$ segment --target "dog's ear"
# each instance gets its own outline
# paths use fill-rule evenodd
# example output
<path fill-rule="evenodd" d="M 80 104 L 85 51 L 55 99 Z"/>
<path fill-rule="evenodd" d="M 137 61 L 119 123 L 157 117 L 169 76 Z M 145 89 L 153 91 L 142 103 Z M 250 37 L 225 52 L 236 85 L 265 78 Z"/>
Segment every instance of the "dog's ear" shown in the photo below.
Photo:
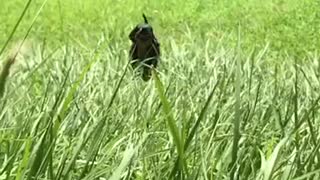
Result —
<path fill-rule="evenodd" d="M 131 41 L 135 42 L 135 38 L 136 34 L 139 30 L 138 26 L 137 26 L 130 32 L 129 37 Z"/>
<path fill-rule="evenodd" d="M 148 22 L 147 18 L 144 13 L 142 15 L 144 19 L 144 23 L 147 24 L 148 24 Z"/>

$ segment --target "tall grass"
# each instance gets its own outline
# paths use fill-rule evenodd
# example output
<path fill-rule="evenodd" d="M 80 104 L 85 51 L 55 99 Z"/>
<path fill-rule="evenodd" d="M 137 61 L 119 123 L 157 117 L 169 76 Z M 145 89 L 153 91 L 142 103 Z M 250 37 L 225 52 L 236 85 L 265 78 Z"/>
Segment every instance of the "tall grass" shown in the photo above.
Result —
<path fill-rule="evenodd" d="M 9 73 L 11 61 L 4 61 L 0 78 L 0 133 L 0 179 L 289 179 L 319 179 L 320 174 L 319 133 L 320 69 L 318 52 L 307 44 L 303 50 L 291 43 L 295 40 L 295 36 L 288 35 L 289 40 L 276 44 L 283 32 L 278 31 L 279 25 L 269 27 L 274 36 L 268 37 L 262 29 L 266 25 L 278 22 L 276 14 L 267 15 L 266 12 L 297 12 L 303 19 L 314 15 L 315 11 L 304 14 L 292 3 L 277 1 L 257 7 L 253 1 L 218 2 L 204 1 L 147 2 L 79 1 L 67 0 L 63 1 L 42 1 L 41 5 L 35 1 L 13 5 L 13 1 L 3 3 L 3 7 L 14 7 L 8 20 L 10 30 L 5 29 L 0 41 L 7 48 L 17 40 L 36 39 L 31 55 L 19 57 L 13 65 L 16 73 Z M 147 83 L 136 77 L 128 66 L 128 55 L 129 41 L 126 36 L 130 29 L 140 21 L 141 11 L 147 11 L 161 44 L 162 55 L 159 69 L 153 71 L 153 78 Z M 298 32 L 303 32 L 313 23 L 308 21 L 307 25 L 302 24 Z M 240 32 L 237 18 L 245 12 L 249 13 L 240 20 Z M 310 5 L 314 2 L 305 0 L 298 3 Z M 294 28 L 287 26 L 286 32 L 295 32 Z M 293 24 L 299 22 L 292 18 L 287 20 Z M 0 57 L 5 59 L 6 49 Z M 0 12 L 0 20 L 6 15 Z M 290 46 L 297 49 L 289 52 Z M 58 12 L 58 16 L 50 16 Z M 174 5 L 180 10 L 173 9 Z"/>

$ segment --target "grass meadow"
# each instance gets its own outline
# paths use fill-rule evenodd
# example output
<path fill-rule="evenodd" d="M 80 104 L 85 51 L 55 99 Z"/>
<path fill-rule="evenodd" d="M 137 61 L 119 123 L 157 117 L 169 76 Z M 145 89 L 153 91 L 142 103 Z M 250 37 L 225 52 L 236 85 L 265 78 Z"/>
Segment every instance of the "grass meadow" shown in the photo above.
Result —
<path fill-rule="evenodd" d="M 173 1 L 105 0 L 1 0 L 0 21 L 0 180 L 23 179 L 85 179 L 89 180 L 150 179 L 252 180 L 320 180 L 320 62 L 318 49 L 320 45 L 320 2 L 316 0 L 234 0 L 177 0 Z M 146 82 L 135 76 L 128 63 L 130 42 L 128 34 L 136 24 L 143 22 L 142 13 L 147 15 L 161 46 L 161 60 L 150 81 Z"/>

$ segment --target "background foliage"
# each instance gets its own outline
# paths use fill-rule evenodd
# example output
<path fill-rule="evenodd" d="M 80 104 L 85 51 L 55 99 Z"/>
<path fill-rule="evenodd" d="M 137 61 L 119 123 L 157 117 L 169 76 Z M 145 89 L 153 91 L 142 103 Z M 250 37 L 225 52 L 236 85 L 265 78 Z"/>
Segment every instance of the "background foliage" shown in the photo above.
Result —
<path fill-rule="evenodd" d="M 318 50 L 319 44 L 319 0 L 274 0 L 270 1 L 254 0 L 221 1 L 215 0 L 180 0 L 172 1 L 102 0 L 88 1 L 66 0 L 32 0 L 28 8 L 24 0 L 1 1 L 0 22 L 0 47 L 4 45 L 5 51 L 1 55 L 1 75 L 0 94 L 4 93 L 0 101 L 0 179 L 199 179 L 319 179 L 320 166 L 319 139 L 319 76 L 320 72 Z M 137 23 L 142 22 L 142 11 L 147 15 L 161 44 L 162 54 L 160 66 L 150 82 L 146 83 L 134 76 L 130 67 L 126 71 L 130 42 L 127 35 Z M 9 59 L 27 34 L 26 38 L 14 62 Z M 5 45 L 17 22 L 20 23 L 9 43 Z M 18 20 L 25 8 L 26 13 L 22 20 Z"/>

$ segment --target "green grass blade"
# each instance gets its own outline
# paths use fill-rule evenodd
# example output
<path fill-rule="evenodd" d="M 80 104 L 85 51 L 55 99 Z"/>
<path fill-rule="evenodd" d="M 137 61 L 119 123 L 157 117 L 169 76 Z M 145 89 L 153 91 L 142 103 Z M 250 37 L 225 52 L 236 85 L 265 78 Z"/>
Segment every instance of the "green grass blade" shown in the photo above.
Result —
<path fill-rule="evenodd" d="M 23 157 L 21 162 L 18 168 L 16 176 L 16 180 L 18 180 L 22 179 L 23 174 L 25 171 L 27 167 L 28 161 L 30 155 L 30 151 L 31 143 L 32 143 L 31 138 L 27 138 L 29 139 L 26 139 L 25 144 L 25 148 Z"/>
<path fill-rule="evenodd" d="M 240 137 L 240 123 L 241 119 L 240 106 L 241 101 L 240 97 L 241 75 L 241 69 L 240 42 L 240 24 L 239 27 L 238 34 L 239 32 L 238 39 L 238 43 L 237 54 L 238 52 L 236 59 L 236 69 L 235 78 L 236 76 L 235 85 L 235 104 L 234 108 L 235 112 L 233 124 L 233 136 L 232 155 L 232 163 L 231 161 L 230 166 L 232 169 L 230 174 L 230 178 L 232 179 L 236 178 L 233 176 L 235 175 L 237 159 L 238 159 L 238 153 L 239 147 L 238 149 Z"/>
<path fill-rule="evenodd" d="M 180 162 L 180 168 L 183 169 L 184 163 L 183 164 L 184 158 L 183 142 L 181 140 L 179 130 L 176 124 L 172 114 L 172 110 L 170 106 L 169 102 L 165 95 L 163 85 L 158 76 L 154 68 L 152 72 L 155 85 L 155 88 L 159 96 L 165 115 L 166 113 L 166 118 L 169 129 L 169 131 L 172 136 L 179 156 Z"/>
<path fill-rule="evenodd" d="M 120 164 L 116 169 L 112 175 L 109 179 L 110 180 L 118 180 L 122 179 L 122 174 L 129 165 L 132 160 L 134 156 L 137 152 L 140 147 L 142 146 L 145 141 L 146 137 L 147 137 L 145 133 L 142 138 L 142 139 L 138 145 L 134 148 L 132 144 L 128 144 L 127 148 L 124 153 L 122 160 Z"/>
<path fill-rule="evenodd" d="M 54 135 L 55 137 L 57 133 L 60 126 L 62 122 L 61 121 L 65 119 L 66 113 L 69 108 L 69 107 L 72 102 L 74 96 L 79 87 L 86 75 L 90 70 L 92 66 L 98 60 L 98 56 L 97 58 L 96 55 L 94 57 L 83 70 L 76 81 L 76 83 L 74 83 L 66 96 L 60 112 L 57 117 L 57 119 L 53 122 L 55 122 L 54 129 Z"/>
<path fill-rule="evenodd" d="M 3 53 L 5 49 L 8 45 L 14 34 L 18 28 L 30 5 L 32 1 L 33 0 L 28 0 L 28 1 L 25 6 L 19 18 L 14 27 L 5 43 L 0 51 L 0 55 L 2 55 L 2 53 Z"/>
<path fill-rule="evenodd" d="M 5 64 L 1 72 L 0 77 L 0 99 L 4 96 L 5 90 L 6 86 L 5 88 L 6 82 L 10 72 L 10 68 L 11 68 L 14 61 L 14 59 L 9 58 L 5 63 Z"/>
<path fill-rule="evenodd" d="M 319 175 L 320 173 L 320 169 L 319 169 L 312 171 L 305 174 L 299 177 L 292 179 L 295 180 L 305 180 L 311 178 L 315 175 Z"/>
<path fill-rule="evenodd" d="M 35 22 L 46 3 L 48 1 L 46 0 L 45 0 L 40 8 L 37 12 L 24 37 L 17 50 L 11 54 L 9 58 L 5 64 L 3 69 L 0 75 L 0 100 L 4 94 L 6 80 L 9 75 L 10 69 L 16 58 L 16 57 L 24 43 L 30 32 Z M 29 0 L 26 5 L 22 13 L 15 26 L 4 45 L 1 50 L 0 52 L 0 56 L 4 51 L 8 44 L 12 38 L 14 34 L 22 20 L 24 16 L 32 1 L 33 0 Z"/>
<path fill-rule="evenodd" d="M 211 101 L 216 90 L 219 84 L 219 80 L 217 80 L 217 81 L 209 95 L 205 103 L 205 104 L 201 110 L 201 111 L 197 120 L 196 121 L 196 122 L 192 128 L 188 136 L 184 145 L 184 150 L 186 151 L 195 135 L 197 130 L 199 127 L 200 123 L 204 118 Z"/>
<path fill-rule="evenodd" d="M 210 93 L 203 108 L 202 108 L 199 116 L 191 130 L 185 142 L 184 147 L 184 151 L 188 151 L 187 150 L 190 144 L 196 133 L 196 131 L 198 128 L 200 124 L 200 123 L 203 119 L 207 110 L 212 99 L 215 91 L 219 84 L 219 79 L 214 86 L 214 87 Z M 178 168 L 179 163 L 179 159 L 175 161 L 174 168 L 172 169 L 170 177 L 172 177 L 174 176 L 174 172 L 176 172 Z"/>
<path fill-rule="evenodd" d="M 289 140 L 287 136 L 286 138 L 282 139 L 276 146 L 271 155 L 268 159 L 263 165 L 262 163 L 261 169 L 263 173 L 263 179 L 266 180 L 271 180 L 273 176 L 274 172 L 275 169 L 279 159 L 280 152 L 283 147 L 288 141 Z"/>

